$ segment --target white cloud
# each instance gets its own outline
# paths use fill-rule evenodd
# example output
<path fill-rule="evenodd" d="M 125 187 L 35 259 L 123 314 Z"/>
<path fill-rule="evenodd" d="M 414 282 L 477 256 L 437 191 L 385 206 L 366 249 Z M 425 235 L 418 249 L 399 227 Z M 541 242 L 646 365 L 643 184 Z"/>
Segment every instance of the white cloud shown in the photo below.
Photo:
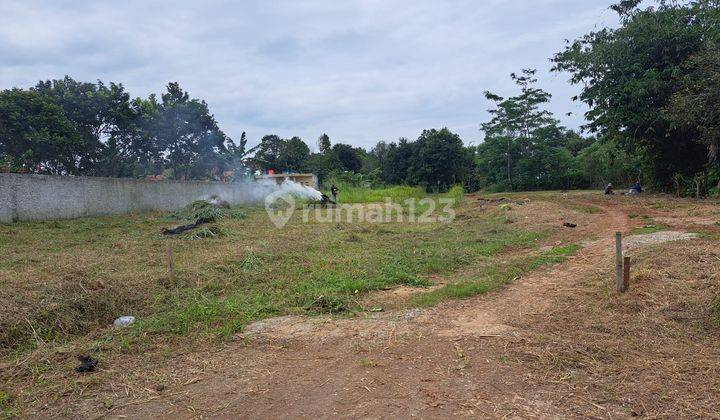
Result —
<path fill-rule="evenodd" d="M 367 147 L 381 139 L 393 140 L 400 136 L 416 137 L 423 128 L 446 126 L 460 133 L 467 143 L 480 141 L 479 124 L 487 118 L 484 89 L 513 94 L 509 73 L 527 67 L 540 69 L 541 86 L 555 95 L 550 109 L 569 126 L 580 126 L 583 107 L 568 100 L 578 89 L 567 84 L 565 75 L 549 74 L 549 58 L 563 47 L 564 38 L 574 38 L 593 29 L 596 24 L 615 24 L 614 16 L 606 10 L 611 0 L 455 1 L 366 0 L 330 1 L 186 1 L 164 2 L 145 1 L 107 2 L 5 0 L 0 6 L 0 88 L 27 87 L 41 79 L 58 78 L 68 74 L 77 79 L 122 82 L 135 97 L 161 92 L 168 81 L 178 81 L 195 97 L 206 99 L 226 133 L 236 138 L 245 130 L 252 142 L 269 133 L 300 136 L 310 144 L 324 131 L 333 139 Z"/>

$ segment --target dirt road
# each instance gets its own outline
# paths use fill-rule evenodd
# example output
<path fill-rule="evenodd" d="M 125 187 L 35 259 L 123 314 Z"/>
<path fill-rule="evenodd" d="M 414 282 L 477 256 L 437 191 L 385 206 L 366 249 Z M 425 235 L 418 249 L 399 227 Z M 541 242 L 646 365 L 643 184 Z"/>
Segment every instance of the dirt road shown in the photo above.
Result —
<path fill-rule="evenodd" d="M 511 348 L 523 343 L 533 320 L 553 311 L 561 290 L 575 287 L 578 280 L 597 275 L 612 257 L 612 235 L 616 230 L 627 231 L 632 223 L 624 212 L 615 208 L 605 208 L 603 214 L 597 216 L 592 231 L 599 240 L 588 244 L 580 253 L 563 264 L 535 272 L 500 291 L 471 299 L 444 303 L 435 308 L 378 314 L 364 319 L 342 319 L 287 317 L 264 321 L 251 326 L 243 339 L 214 354 L 195 355 L 165 373 L 196 371 L 197 375 L 182 391 L 161 393 L 157 397 L 115 408 L 108 416 L 184 418 L 202 417 L 241 418 L 419 417 L 432 418 L 451 416 L 525 417 L 532 416 L 550 417 L 570 414 L 552 382 L 539 387 Z M 629 415 L 622 407 L 602 407 L 604 414 Z M 587 411 L 601 406 L 589 399 L 585 403 Z"/>

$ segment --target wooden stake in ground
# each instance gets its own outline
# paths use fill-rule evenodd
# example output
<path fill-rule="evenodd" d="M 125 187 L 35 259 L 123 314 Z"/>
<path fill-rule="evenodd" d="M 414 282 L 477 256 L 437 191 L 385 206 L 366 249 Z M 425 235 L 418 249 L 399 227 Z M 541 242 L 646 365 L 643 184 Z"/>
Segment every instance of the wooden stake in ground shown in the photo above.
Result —
<path fill-rule="evenodd" d="M 623 268 L 624 266 L 623 277 L 623 283 L 621 292 L 625 292 L 629 289 L 630 275 L 631 261 L 630 257 L 624 257 L 624 263 Z"/>
<path fill-rule="evenodd" d="M 616 251 L 616 289 L 621 292 L 623 291 L 623 263 L 622 240 L 622 233 L 617 231 L 615 235 Z"/>
<path fill-rule="evenodd" d="M 168 238 L 167 243 L 167 261 L 169 278 L 174 281 L 175 277 L 174 265 L 173 254 L 173 243 L 172 238 Z"/>

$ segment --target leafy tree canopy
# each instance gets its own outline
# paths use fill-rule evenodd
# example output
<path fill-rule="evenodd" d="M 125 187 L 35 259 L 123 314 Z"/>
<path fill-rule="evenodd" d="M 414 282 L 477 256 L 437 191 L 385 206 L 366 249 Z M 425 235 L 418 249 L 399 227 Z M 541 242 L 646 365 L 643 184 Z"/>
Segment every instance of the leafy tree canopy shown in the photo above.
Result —
<path fill-rule="evenodd" d="M 698 0 L 687 3 L 659 1 L 656 7 L 641 8 L 638 0 L 625 0 L 611 7 L 621 16 L 622 24 L 618 29 L 605 28 L 590 33 L 568 44 L 565 49 L 554 57 L 554 70 L 571 73 L 571 83 L 584 85 L 579 99 L 591 106 L 586 118 L 590 121 L 587 128 L 606 137 L 615 138 L 629 153 L 647 156 L 647 171 L 659 186 L 668 186 L 675 173 L 693 174 L 701 171 L 712 162 L 716 143 L 713 139 L 712 118 L 699 117 L 706 109 L 700 96 L 711 97 L 712 84 L 717 70 L 712 64 L 717 54 L 716 44 L 720 30 L 720 2 L 716 0 Z M 697 99 L 701 101 L 686 115 L 681 115 L 680 108 Z"/>

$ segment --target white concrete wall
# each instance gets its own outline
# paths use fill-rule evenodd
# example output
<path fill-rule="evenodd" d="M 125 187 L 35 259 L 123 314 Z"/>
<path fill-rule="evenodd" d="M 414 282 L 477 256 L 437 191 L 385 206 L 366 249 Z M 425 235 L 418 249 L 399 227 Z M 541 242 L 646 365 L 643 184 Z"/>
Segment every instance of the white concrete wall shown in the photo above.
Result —
<path fill-rule="evenodd" d="M 115 178 L 55 176 L 24 174 L 0 174 L 0 223 L 10 223 L 16 221 L 61 219 L 148 211 L 153 210 L 177 210 L 197 199 L 204 199 L 216 194 L 233 205 L 253 204 L 261 201 L 262 196 L 257 193 L 251 183 L 228 183 L 193 181 L 189 182 L 169 181 L 155 181 Z"/>

